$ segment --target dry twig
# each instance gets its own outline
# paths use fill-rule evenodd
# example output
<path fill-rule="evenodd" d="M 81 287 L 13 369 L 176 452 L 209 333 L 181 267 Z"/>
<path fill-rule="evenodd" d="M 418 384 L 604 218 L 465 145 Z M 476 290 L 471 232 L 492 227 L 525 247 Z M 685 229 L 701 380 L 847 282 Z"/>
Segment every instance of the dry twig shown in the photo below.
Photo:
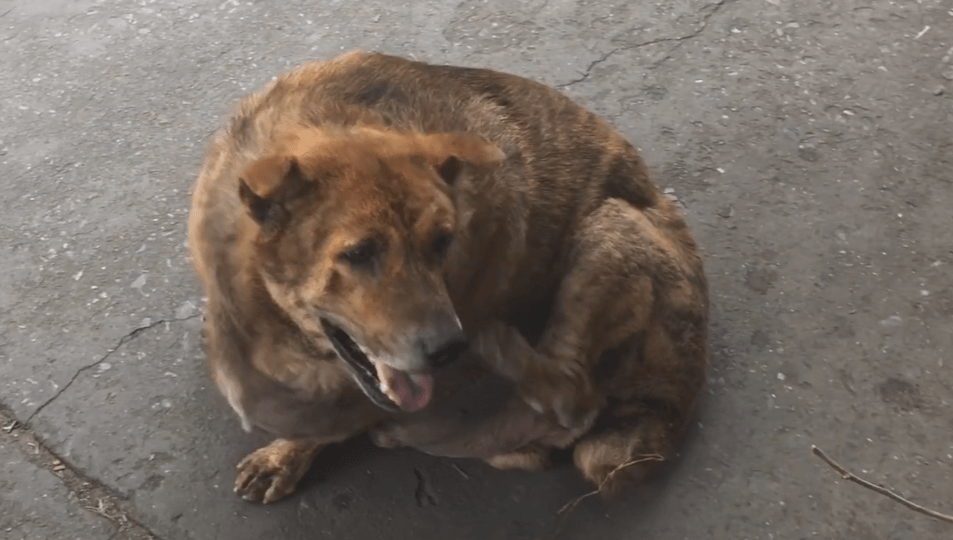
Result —
<path fill-rule="evenodd" d="M 644 455 L 624 463 L 618 466 L 609 473 L 600 483 L 596 490 L 592 491 L 574 499 L 565 504 L 557 513 L 557 520 L 573 510 L 577 505 L 587 498 L 600 494 L 608 483 L 613 479 L 616 474 L 625 469 L 634 465 L 646 462 L 655 461 L 664 461 L 664 457 L 659 454 L 652 454 L 648 455 Z"/>
<path fill-rule="evenodd" d="M 915 511 L 946 522 L 953 523 L 953 516 L 943 514 L 919 505 L 908 500 L 886 488 L 871 483 L 854 475 L 830 458 L 821 450 L 817 446 L 812 446 L 812 450 L 814 454 L 824 461 L 839 473 L 843 479 L 851 481 L 871 490 L 883 495 L 910 508 Z"/>
<path fill-rule="evenodd" d="M 461 476 L 467 480 L 470 480 L 471 478 L 464 470 L 457 465 L 456 464 L 452 464 L 452 468 L 454 468 Z"/>

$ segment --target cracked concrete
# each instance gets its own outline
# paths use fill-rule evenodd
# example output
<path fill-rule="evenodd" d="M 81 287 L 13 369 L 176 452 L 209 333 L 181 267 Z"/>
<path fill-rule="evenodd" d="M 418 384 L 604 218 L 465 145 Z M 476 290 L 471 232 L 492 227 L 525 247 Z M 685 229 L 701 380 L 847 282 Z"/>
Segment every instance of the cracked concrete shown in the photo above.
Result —
<path fill-rule="evenodd" d="M 708 25 L 709 19 L 724 5 L 727 0 L 721 0 L 701 8 L 704 14 L 699 27 L 696 31 L 686 35 L 677 37 L 664 37 L 658 38 L 628 46 L 615 48 L 609 51 L 590 63 L 583 73 L 581 77 L 565 83 L 556 84 L 555 87 L 562 89 L 586 81 L 595 67 L 609 59 L 614 54 L 624 51 L 629 51 L 656 44 L 668 42 L 681 42 L 698 37 L 704 32 Z M 651 67 L 656 67 L 671 57 L 671 53 L 676 49 L 673 47 L 671 51 Z"/>
<path fill-rule="evenodd" d="M 953 5 L 949 0 L 887 1 L 678 0 L 641 2 L 594 0 L 343 2 L 0 0 L 0 112 L 0 164 L 6 181 L 0 203 L 0 404 L 25 426 L 0 433 L 0 530 L 5 538 L 123 538 L 118 511 L 143 534 L 164 540 L 280 538 L 509 539 L 568 538 L 835 538 L 946 539 L 950 528 L 840 479 L 809 452 L 813 443 L 858 474 L 949 514 L 953 482 L 950 352 L 953 348 L 953 245 L 945 232 L 953 227 Z M 207 141 L 233 100 L 301 61 L 329 57 L 358 46 L 434 61 L 502 69 L 556 85 L 612 122 L 640 147 L 661 186 L 683 206 L 706 255 L 713 300 L 711 385 L 681 459 L 663 477 L 610 505 L 588 498 L 557 522 L 559 508 L 589 489 L 569 467 L 534 475 L 498 472 L 474 461 L 434 459 L 409 450 L 380 451 L 363 438 L 323 453 L 298 494 L 272 507 L 248 505 L 231 493 L 235 462 L 265 440 L 245 434 L 209 381 L 201 351 L 200 297 L 184 244 L 190 189 Z M 35 436 L 53 454 L 31 462 L 32 447 L 8 441 Z"/>
<path fill-rule="evenodd" d="M 117 497 L 111 491 L 94 480 L 84 477 L 52 453 L 5 410 L 0 409 L 0 422 L 4 427 L 0 432 L 0 460 L 11 477 L 0 479 L 0 497 L 5 511 L 0 520 L 0 528 L 5 534 L 4 538 L 75 538 L 77 534 L 88 540 L 103 538 L 110 540 L 157 540 L 154 536 L 129 516 L 129 504 Z"/>
<path fill-rule="evenodd" d="M 74 531 L 82 531 L 83 537 L 90 540 L 112 540 L 116 534 L 110 524 L 88 512 L 62 483 L 53 474 L 26 461 L 18 451 L 8 444 L 6 435 L 0 434 L 0 462 L 3 468 L 3 474 L 0 478 L 0 508 L 4 509 L 0 517 L 0 535 L 9 539 L 32 538 L 72 538 Z"/>
<path fill-rule="evenodd" d="M 57 390 L 55 394 L 38 406 L 26 419 L 26 423 L 28 423 L 45 408 L 53 402 L 61 395 L 66 392 L 82 373 L 101 365 L 108 359 L 121 347 L 143 333 L 160 325 L 191 320 L 202 316 L 197 313 L 183 318 L 161 319 L 146 325 L 138 327 L 122 337 L 115 346 L 109 349 L 101 358 L 90 364 L 80 367 L 66 383 Z"/>

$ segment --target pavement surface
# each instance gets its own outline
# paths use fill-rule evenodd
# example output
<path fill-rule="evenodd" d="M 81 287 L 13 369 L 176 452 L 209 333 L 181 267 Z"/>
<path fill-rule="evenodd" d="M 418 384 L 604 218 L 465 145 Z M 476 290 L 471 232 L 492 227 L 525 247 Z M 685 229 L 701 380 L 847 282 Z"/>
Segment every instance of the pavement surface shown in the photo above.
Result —
<path fill-rule="evenodd" d="M 0 538 L 7 539 L 509 539 L 811 539 L 939 540 L 953 538 L 953 525 L 932 519 L 843 479 L 810 452 L 815 444 L 855 473 L 942 512 L 953 513 L 953 26 L 952 0 L 691 0 L 369 1 L 0 0 L 0 405 Z M 682 203 L 706 256 L 713 300 L 711 386 L 679 461 L 660 478 L 609 505 L 589 497 L 556 520 L 562 506 L 590 490 L 570 467 L 535 475 L 498 472 L 477 461 L 433 459 L 411 450 L 383 451 L 360 439 L 324 454 L 297 494 L 271 507 L 245 503 L 231 492 L 235 462 L 266 440 L 245 433 L 210 384 L 203 362 L 199 314 L 203 299 L 187 259 L 186 228 L 190 190 L 206 143 L 233 101 L 301 61 L 330 57 L 358 46 L 437 62 L 496 68 L 551 83 L 606 117 L 641 148 L 660 185 Z"/>

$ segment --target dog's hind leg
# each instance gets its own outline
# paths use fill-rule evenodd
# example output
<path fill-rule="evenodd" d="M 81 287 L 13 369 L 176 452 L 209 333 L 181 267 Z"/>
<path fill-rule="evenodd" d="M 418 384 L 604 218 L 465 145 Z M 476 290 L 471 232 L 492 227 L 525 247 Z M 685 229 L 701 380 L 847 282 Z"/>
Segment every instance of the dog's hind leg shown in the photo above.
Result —
<path fill-rule="evenodd" d="M 693 416 L 697 397 L 702 387 L 707 355 L 703 340 L 706 334 L 680 318 L 676 320 L 661 317 L 652 321 L 648 328 L 603 355 L 594 373 L 595 384 L 607 393 L 608 402 L 591 430 L 576 443 L 573 457 L 577 468 L 605 495 L 612 495 L 628 484 L 638 482 L 661 462 L 674 459 L 676 446 L 685 426 Z"/>
<path fill-rule="evenodd" d="M 686 226 L 668 200 L 656 207 L 639 209 L 620 199 L 608 199 L 582 222 L 571 247 L 569 266 L 557 293 L 554 310 L 538 343 L 532 348 L 513 328 L 498 324 L 486 337 L 477 336 L 476 344 L 494 368 L 515 382 L 520 395 L 538 411 L 553 414 L 561 425 L 578 434 L 587 430 L 596 411 L 601 409 L 613 395 L 624 401 L 660 399 L 665 404 L 692 403 L 702 387 L 707 366 L 707 285 L 695 244 Z M 626 354 L 617 354 L 613 367 L 605 361 L 606 353 L 627 348 Z"/>
<path fill-rule="evenodd" d="M 259 449 L 245 457 L 236 467 L 239 472 L 233 489 L 246 500 L 266 503 L 272 503 L 292 493 L 298 482 L 308 470 L 314 459 L 324 444 L 305 439 L 299 440 L 276 439 L 269 445 Z"/>
<path fill-rule="evenodd" d="M 638 483 L 660 463 L 672 459 L 674 443 L 677 433 L 659 417 L 651 416 L 635 421 L 633 427 L 599 430 L 595 430 L 585 436 L 576 444 L 573 454 L 574 463 L 587 480 L 596 486 L 600 494 L 607 497 L 616 494 L 627 485 Z"/>

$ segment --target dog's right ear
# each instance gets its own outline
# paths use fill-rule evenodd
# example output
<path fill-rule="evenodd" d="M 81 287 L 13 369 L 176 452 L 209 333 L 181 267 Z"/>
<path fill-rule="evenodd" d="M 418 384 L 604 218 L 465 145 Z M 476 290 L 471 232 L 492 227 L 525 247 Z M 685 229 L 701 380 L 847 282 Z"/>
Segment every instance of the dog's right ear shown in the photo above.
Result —
<path fill-rule="evenodd" d="M 287 205 L 293 197 L 301 194 L 308 184 L 302 174 L 298 164 L 293 156 L 283 155 L 276 155 L 263 158 L 250 165 L 239 178 L 239 196 L 250 216 L 260 227 L 262 234 L 267 238 L 274 236 L 286 226 L 291 216 Z"/>
<path fill-rule="evenodd" d="M 441 177 L 448 185 L 453 185 L 466 167 L 487 171 L 497 167 L 505 159 L 505 155 L 499 147 L 481 136 L 471 133 L 452 132 L 418 135 L 418 143 L 423 150 L 425 156 Z"/>

